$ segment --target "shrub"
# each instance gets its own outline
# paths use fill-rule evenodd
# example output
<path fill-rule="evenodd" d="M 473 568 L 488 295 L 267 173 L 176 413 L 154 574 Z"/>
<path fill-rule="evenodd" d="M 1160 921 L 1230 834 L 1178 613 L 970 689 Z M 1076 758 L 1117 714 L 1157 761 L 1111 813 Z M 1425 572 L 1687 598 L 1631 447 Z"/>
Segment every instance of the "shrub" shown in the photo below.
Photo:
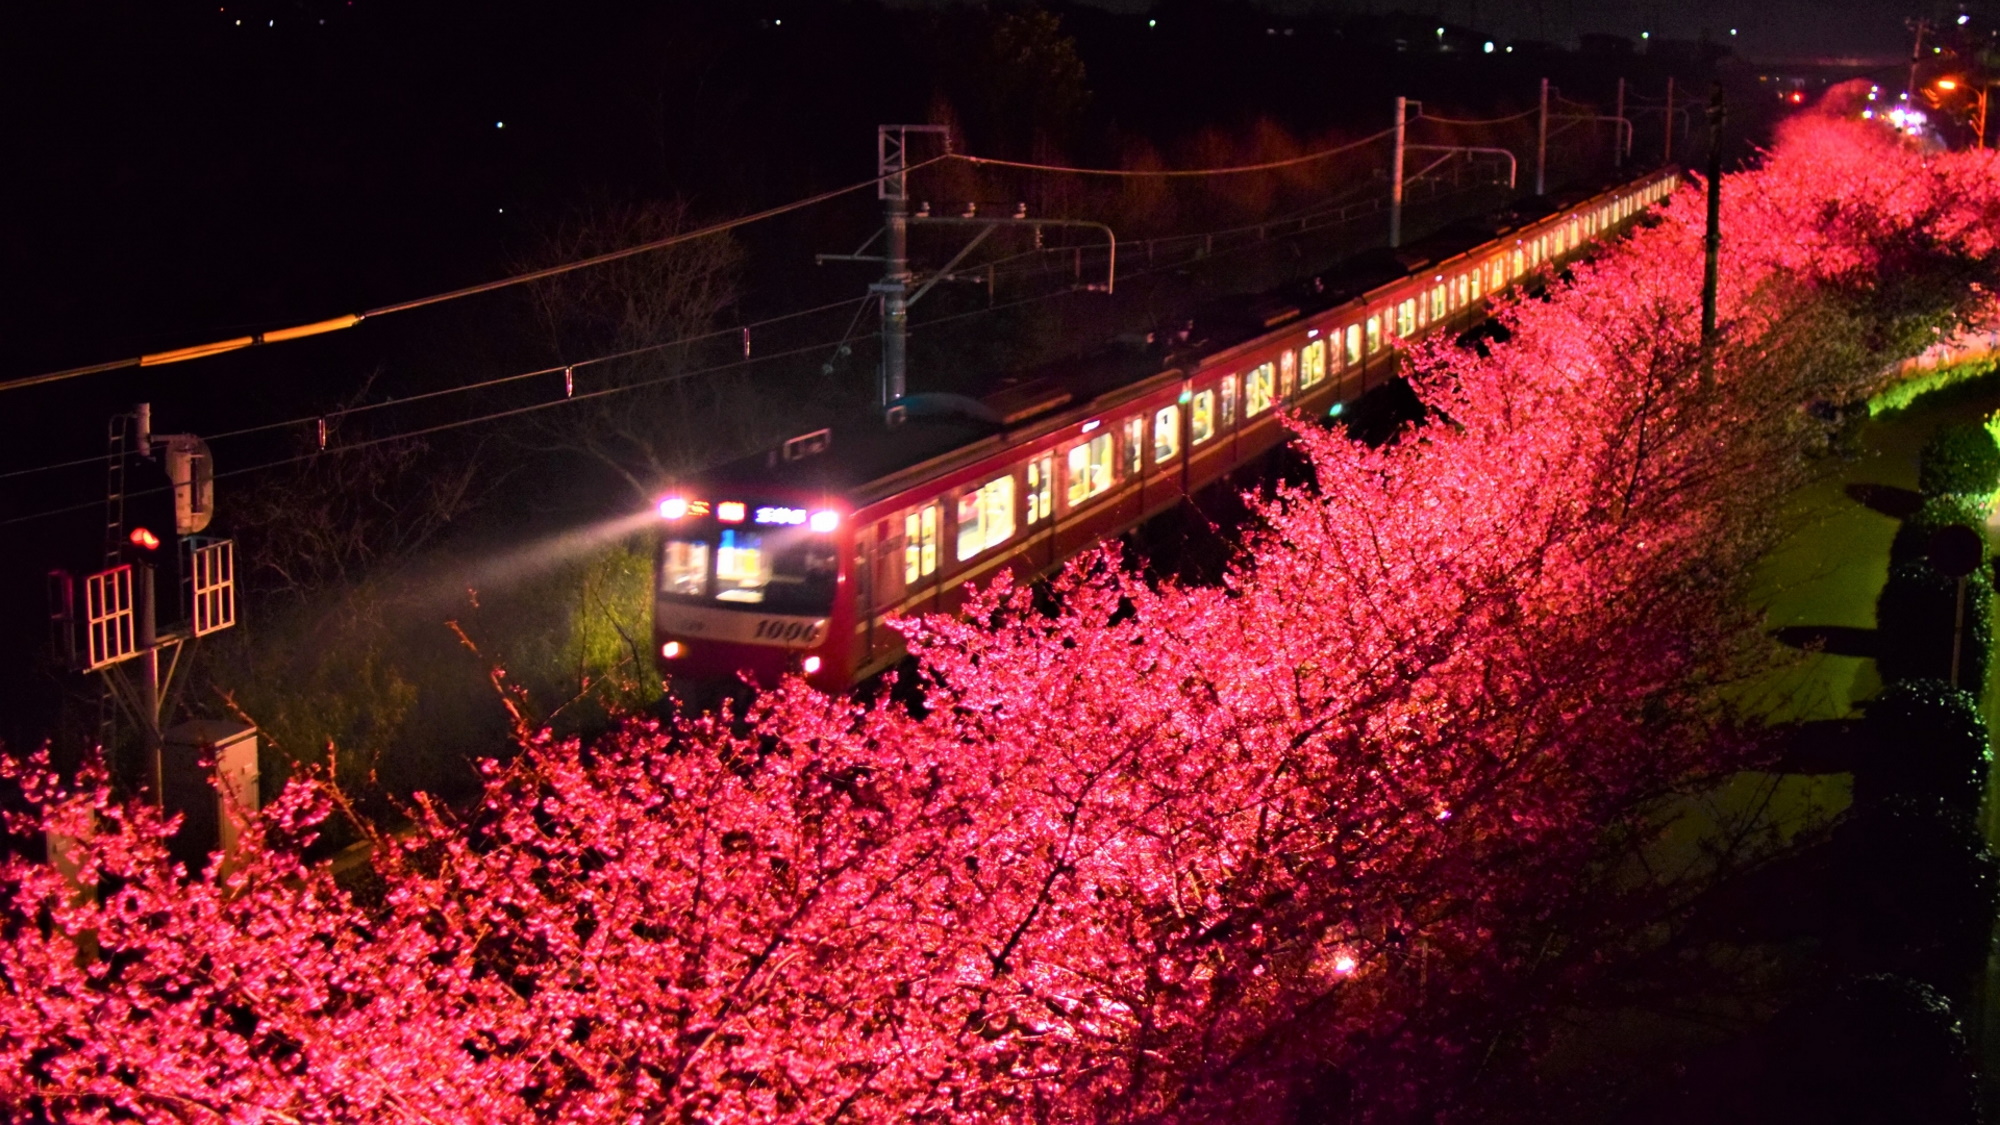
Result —
<path fill-rule="evenodd" d="M 1953 638 L 1953 611 L 1956 598 L 1955 582 L 1922 561 L 1894 563 L 1878 600 L 1876 637 L 1878 670 L 1886 683 L 1915 678 L 1949 680 Z M 1990 661 L 1992 637 L 1990 618 L 1992 579 L 1983 567 L 1967 579 L 1958 685 L 1976 694 L 1983 692 Z"/>
<path fill-rule="evenodd" d="M 1919 461 L 1919 489 L 1927 496 L 1958 495 L 1985 498 L 2000 487 L 2000 446 L 1984 425 L 1972 423 L 1941 426 L 1921 450 Z"/>
<path fill-rule="evenodd" d="M 1867 748 L 1855 772 L 1856 805 L 1869 806 L 1893 798 L 1942 799 L 1947 807 L 1969 816 L 1976 813 L 1992 756 L 1990 736 L 1975 697 L 1941 680 L 1918 678 L 1892 683 L 1869 705 L 1864 726 Z"/>
<path fill-rule="evenodd" d="M 1825 941 L 1834 962 L 1856 971 L 1890 971 L 1916 978 L 1954 997 L 1969 997 L 1975 988 L 1990 945 L 2000 872 L 1972 817 L 1951 810 L 1936 798 L 1888 800 L 1858 810 L 1838 828 L 1831 844 L 1830 886 L 1837 891 L 1830 910 L 1834 923 Z"/>
<path fill-rule="evenodd" d="M 1927 495 L 1918 510 L 1903 520 L 1891 544 L 1890 564 L 1919 563 L 1926 561 L 1931 539 L 1941 528 L 1952 525 L 1964 525 L 1983 533 L 1985 510 L 1982 502 L 1961 494 Z"/>
<path fill-rule="evenodd" d="M 1977 1079 L 1959 1022 L 1942 996 L 1914 980 L 1883 974 L 1848 980 L 1783 1012 L 1774 1022 L 1752 1058 L 1753 1072 L 1740 1075 L 1735 1090 L 1728 1091 L 1715 1106 L 1731 1120 L 1751 1122 L 1925 1122 L 1937 1125 L 1969 1125 L 1980 1120 Z"/>

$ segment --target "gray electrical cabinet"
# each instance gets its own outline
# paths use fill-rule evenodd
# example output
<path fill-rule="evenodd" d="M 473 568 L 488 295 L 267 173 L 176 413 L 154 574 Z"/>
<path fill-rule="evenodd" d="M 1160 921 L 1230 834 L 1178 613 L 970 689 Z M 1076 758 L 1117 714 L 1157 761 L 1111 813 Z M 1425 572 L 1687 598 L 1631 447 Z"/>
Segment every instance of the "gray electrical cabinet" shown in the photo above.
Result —
<path fill-rule="evenodd" d="M 169 814 L 179 813 L 183 819 L 174 839 L 174 855 L 197 872 L 218 847 L 226 857 L 234 854 L 243 823 L 261 807 L 257 728 L 230 720 L 194 720 L 164 731 L 161 764 L 163 806 Z"/>

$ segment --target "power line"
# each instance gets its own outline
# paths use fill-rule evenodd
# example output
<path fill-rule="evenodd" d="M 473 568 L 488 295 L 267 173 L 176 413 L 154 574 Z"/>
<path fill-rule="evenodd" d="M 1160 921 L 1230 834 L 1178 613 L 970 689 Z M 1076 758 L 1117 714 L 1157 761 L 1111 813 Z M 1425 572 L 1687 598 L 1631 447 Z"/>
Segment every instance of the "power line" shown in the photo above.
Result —
<path fill-rule="evenodd" d="M 564 405 L 596 399 L 653 386 L 695 378 L 822 350 L 834 341 L 822 340 L 809 344 L 749 358 L 572 395 L 392 434 L 336 445 L 306 453 L 215 474 L 214 479 L 221 480 L 269 470 L 326 456 L 346 453 L 396 441 L 404 441 Z M 0 528 L 103 506 L 102 498 L 1 520 Z M 170 485 L 126 493 L 127 498 L 155 495 L 169 491 Z M 563 370 L 559 367 L 517 376 L 521 378 Z"/>
<path fill-rule="evenodd" d="M 1420 109 L 1415 119 L 1457 126 L 1478 126 L 1502 124 L 1530 117 L 1539 113 L 1539 109 L 1532 109 L 1506 117 L 1480 120 L 1447 118 L 1433 115 Z"/>
<path fill-rule="evenodd" d="M 154 366 L 196 359 L 260 345 L 308 337 L 348 328 L 366 320 L 528 283 L 725 232 L 817 204 L 884 182 L 889 176 L 877 177 L 712 225 L 579 260 L 440 293 L 310 323 L 183 348 L 51 372 L 0 382 L 0 393 L 124 368 Z M 927 166 L 945 157 L 934 157 L 905 168 L 898 176 Z"/>
<path fill-rule="evenodd" d="M 1192 177 L 1239 174 L 1284 168 L 1325 159 L 1374 143 L 1392 135 L 1395 130 L 1389 129 L 1359 140 L 1333 148 L 1288 159 L 1257 164 L 1204 169 L 1162 170 L 1095 169 L 978 157 L 965 154 L 950 154 L 939 158 L 966 162 L 980 166 L 1003 167 L 1070 174 L 1118 177 Z"/>
<path fill-rule="evenodd" d="M 354 415 L 469 391 L 478 390 L 595 365 L 762 328 L 787 321 L 815 315 L 852 304 L 865 307 L 874 297 L 845 299 L 756 321 L 589 358 L 382 401 L 311 414 L 204 436 L 204 440 L 217 441 Z M 110 453 L 75 460 L 0 472 L 0 480 L 50 471 L 102 463 L 110 459 Z"/>

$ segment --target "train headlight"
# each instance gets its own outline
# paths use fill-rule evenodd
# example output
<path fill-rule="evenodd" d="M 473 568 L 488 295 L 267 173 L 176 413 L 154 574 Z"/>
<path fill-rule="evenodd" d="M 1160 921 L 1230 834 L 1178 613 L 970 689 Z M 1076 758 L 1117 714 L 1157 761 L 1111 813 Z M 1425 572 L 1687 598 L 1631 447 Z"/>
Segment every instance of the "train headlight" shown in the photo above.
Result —
<path fill-rule="evenodd" d="M 682 644 L 677 641 L 668 641 L 661 646 L 661 656 L 666 659 L 675 659 L 681 656 L 684 650 Z"/>
<path fill-rule="evenodd" d="M 806 657 L 803 662 L 803 669 L 805 674 L 810 675 L 815 674 L 820 671 L 822 665 L 822 661 L 821 657 L 815 655 Z"/>
<path fill-rule="evenodd" d="M 811 514 L 808 525 L 811 531 L 819 533 L 828 533 L 833 531 L 838 527 L 840 518 L 839 513 L 832 510 L 821 510 Z"/>
<path fill-rule="evenodd" d="M 668 520 L 677 520 L 686 516 L 689 512 L 689 503 L 687 499 L 680 497 L 670 497 L 662 500 L 659 505 L 659 513 L 662 518 Z"/>

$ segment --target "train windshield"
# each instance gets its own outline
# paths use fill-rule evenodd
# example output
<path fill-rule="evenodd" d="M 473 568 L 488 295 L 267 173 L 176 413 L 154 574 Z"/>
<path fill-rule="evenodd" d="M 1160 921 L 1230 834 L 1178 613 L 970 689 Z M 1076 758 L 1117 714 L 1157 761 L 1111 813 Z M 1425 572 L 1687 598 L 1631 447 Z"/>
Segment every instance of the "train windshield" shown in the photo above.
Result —
<path fill-rule="evenodd" d="M 723 528 L 669 538 L 663 543 L 659 572 L 660 594 L 682 600 L 752 607 L 762 612 L 824 615 L 831 610 L 837 576 L 837 556 L 832 538 L 801 527 L 769 528 Z"/>

